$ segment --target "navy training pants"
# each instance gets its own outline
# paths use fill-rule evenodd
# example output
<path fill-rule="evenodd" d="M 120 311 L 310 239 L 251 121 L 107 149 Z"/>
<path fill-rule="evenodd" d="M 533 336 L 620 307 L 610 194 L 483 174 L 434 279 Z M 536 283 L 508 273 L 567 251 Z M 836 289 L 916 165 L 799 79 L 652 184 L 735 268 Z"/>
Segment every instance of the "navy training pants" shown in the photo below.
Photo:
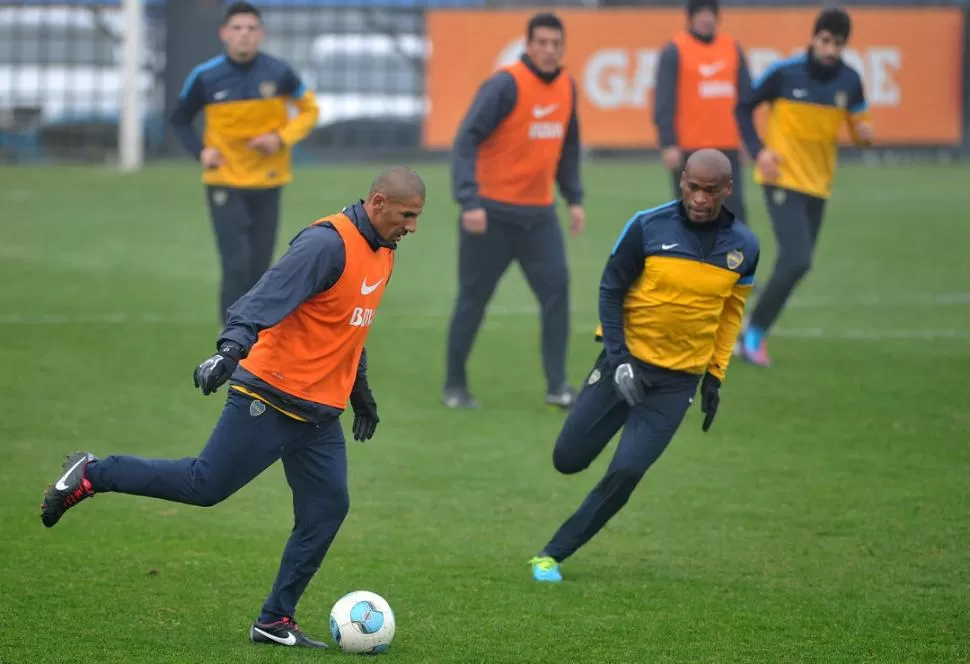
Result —
<path fill-rule="evenodd" d="M 562 230 L 554 212 L 521 224 L 501 210 L 487 208 L 488 224 L 485 234 L 473 234 L 459 227 L 459 289 L 449 327 L 445 388 L 466 388 L 468 383 L 466 365 L 489 303 L 501 279 L 513 261 L 517 261 L 540 306 L 542 364 L 549 393 L 559 392 L 567 383 L 566 360 L 570 325 L 569 280 L 565 243 Z"/>
<path fill-rule="evenodd" d="M 260 401 L 230 389 L 222 414 L 207 443 L 198 456 L 174 460 L 149 459 L 130 456 L 109 456 L 87 465 L 86 476 L 97 493 L 112 492 L 151 497 L 197 506 L 212 506 L 227 498 L 281 458 L 293 498 L 294 526 L 284 551 L 276 580 L 262 610 L 262 621 L 294 617 L 296 605 L 326 554 L 349 509 L 345 440 L 338 417 L 318 425 L 292 419 Z"/>
<path fill-rule="evenodd" d="M 605 475 L 591 491 L 575 513 L 565 521 L 543 550 L 543 554 L 562 562 L 586 543 L 624 506 L 645 473 L 664 451 L 680 425 L 692 401 L 700 376 L 640 364 L 652 382 L 644 402 L 631 409 L 615 389 L 604 351 L 600 354 L 573 407 L 568 414 L 554 448 L 553 462 L 556 469 L 563 474 L 579 473 L 590 465 L 619 430 L 623 431 L 612 460 Z"/>
<path fill-rule="evenodd" d="M 281 188 L 246 189 L 209 185 L 206 189 L 206 197 L 221 262 L 220 309 L 220 320 L 224 326 L 228 308 L 251 289 L 269 267 L 273 257 L 279 223 L 281 200 Z"/>
<path fill-rule="evenodd" d="M 826 206 L 826 200 L 781 187 L 764 186 L 764 193 L 766 204 L 772 224 L 777 245 L 777 259 L 771 275 L 752 312 L 749 325 L 766 332 L 772 328 L 797 286 L 808 273 L 812 265 Z"/>

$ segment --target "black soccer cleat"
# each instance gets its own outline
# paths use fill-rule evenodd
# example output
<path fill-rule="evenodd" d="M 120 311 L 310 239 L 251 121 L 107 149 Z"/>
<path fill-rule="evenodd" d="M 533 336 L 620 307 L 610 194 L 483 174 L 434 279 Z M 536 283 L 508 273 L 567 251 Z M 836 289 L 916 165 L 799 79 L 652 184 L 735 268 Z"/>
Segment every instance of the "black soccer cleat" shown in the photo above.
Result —
<path fill-rule="evenodd" d="M 88 463 L 96 459 L 95 455 L 85 452 L 77 452 L 67 458 L 62 469 L 62 475 L 52 484 L 47 487 L 41 507 L 41 516 L 43 524 L 49 528 L 54 526 L 68 509 L 94 494 L 91 484 L 85 477 L 85 469 Z"/>
<path fill-rule="evenodd" d="M 250 640 L 254 643 L 277 645 L 292 647 L 302 647 L 324 649 L 328 647 L 325 643 L 311 639 L 305 635 L 296 623 L 289 618 L 284 618 L 280 620 L 266 624 L 257 621 L 250 628 Z"/>

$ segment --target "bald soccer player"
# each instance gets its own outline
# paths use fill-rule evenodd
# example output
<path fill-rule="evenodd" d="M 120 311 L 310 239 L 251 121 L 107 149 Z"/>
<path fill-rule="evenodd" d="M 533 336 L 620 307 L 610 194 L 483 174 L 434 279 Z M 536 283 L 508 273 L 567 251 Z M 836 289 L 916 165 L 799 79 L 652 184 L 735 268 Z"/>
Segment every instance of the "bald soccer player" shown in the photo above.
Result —
<path fill-rule="evenodd" d="M 732 193 L 731 160 L 719 151 L 704 148 L 688 157 L 680 183 L 681 199 L 636 214 L 627 222 L 609 258 L 600 283 L 599 310 L 601 324 L 598 333 L 604 346 L 561 430 L 552 455 L 555 468 L 563 474 L 575 474 L 587 468 L 621 428 L 622 434 L 607 472 L 579 507 L 531 562 L 536 581 L 561 582 L 560 564 L 587 542 L 622 508 L 649 467 L 659 458 L 681 424 L 700 382 L 703 431 L 708 431 L 718 409 L 720 388 L 729 363 L 761 251 L 756 236 L 721 203 Z"/>
<path fill-rule="evenodd" d="M 58 479 L 46 490 L 41 514 L 44 525 L 52 528 L 66 511 L 88 497 L 111 492 L 150 497 L 197 506 L 212 506 L 223 501 L 281 458 L 293 497 L 295 525 L 285 548 L 277 578 L 256 622 L 250 627 L 250 639 L 256 643 L 324 648 L 326 644 L 306 637 L 295 622 L 296 605 L 324 558 L 349 508 L 345 441 L 339 418 L 349 400 L 354 412 L 353 433 L 355 440 L 370 440 L 380 419 L 368 382 L 364 344 L 393 268 L 394 251 L 401 237 L 414 232 L 425 202 L 425 186 L 417 174 L 398 166 L 377 176 L 366 199 L 311 224 L 293 239 L 287 251 L 229 311 L 229 319 L 217 342 L 218 352 L 198 365 L 193 382 L 208 396 L 229 380 L 228 399 L 213 433 L 198 456 L 171 461 L 118 455 L 99 458 L 85 451 L 69 456 Z M 78 545 L 64 540 L 65 548 Z"/>

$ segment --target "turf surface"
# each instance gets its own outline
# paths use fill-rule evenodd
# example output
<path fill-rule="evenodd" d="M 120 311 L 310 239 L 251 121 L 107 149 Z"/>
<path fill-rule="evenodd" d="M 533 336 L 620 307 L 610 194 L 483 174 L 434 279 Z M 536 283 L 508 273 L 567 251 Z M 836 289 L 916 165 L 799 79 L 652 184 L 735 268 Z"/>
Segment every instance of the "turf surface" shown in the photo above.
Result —
<path fill-rule="evenodd" d="M 430 198 L 417 236 L 407 238 L 367 348 L 382 421 L 374 441 L 350 444 L 351 512 L 297 616 L 309 634 L 328 638 L 328 608 L 346 591 L 365 588 L 383 594 L 397 611 L 398 634 L 386 659 L 402 662 L 959 662 L 970 658 L 970 412 L 964 383 L 970 364 L 970 270 L 966 230 L 968 168 L 955 166 L 844 167 L 828 213 L 816 265 L 770 341 L 777 367 L 766 372 L 736 363 L 729 372 L 718 420 L 706 436 L 695 411 L 616 520 L 563 567 L 566 583 L 553 587 L 533 584 L 527 562 L 600 477 L 612 448 L 581 476 L 559 477 L 551 467 L 551 446 L 563 416 L 544 407 L 534 300 L 516 268 L 502 282 L 470 364 L 473 387 L 486 409 L 456 413 L 439 406 L 445 328 L 455 292 L 456 214 L 445 169 L 425 166 Z M 226 392 L 206 398 L 192 388 L 190 372 L 213 349 L 216 332 L 216 254 L 196 173 L 190 166 L 158 166 L 128 177 L 97 169 L 0 169 L 1 502 L 0 595 L 6 619 L 0 635 L 0 662 L 24 664 L 86 662 L 303 662 L 336 655 L 252 646 L 245 635 L 271 583 L 291 524 L 290 496 L 279 464 L 218 507 L 203 509 L 115 495 L 96 496 L 46 531 L 37 516 L 41 494 L 71 450 L 180 457 L 197 454 L 215 421 Z M 654 163 L 610 162 L 587 164 L 589 232 L 569 242 L 574 310 L 570 374 L 581 381 L 598 350 L 592 340 L 597 282 L 606 254 L 629 215 L 667 200 L 666 176 Z M 365 191 L 375 168 L 302 170 L 286 194 L 280 248 L 304 223 L 343 206 Z M 766 244 L 759 277 L 768 278 L 774 252 L 761 199 L 750 186 L 751 223 Z"/>

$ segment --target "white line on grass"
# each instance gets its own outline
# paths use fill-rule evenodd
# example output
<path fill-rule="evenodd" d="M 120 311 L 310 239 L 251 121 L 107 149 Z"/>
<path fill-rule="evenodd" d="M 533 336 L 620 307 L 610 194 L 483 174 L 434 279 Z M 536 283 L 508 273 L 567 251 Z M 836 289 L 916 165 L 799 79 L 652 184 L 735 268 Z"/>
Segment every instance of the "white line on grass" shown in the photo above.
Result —
<path fill-rule="evenodd" d="M 953 306 L 957 307 L 970 305 L 970 292 L 958 292 L 954 293 L 924 294 L 913 294 L 894 296 L 886 296 L 877 294 L 850 296 L 804 296 L 793 299 L 786 307 L 802 309 L 853 308 L 910 307 L 942 307 Z M 507 306 L 497 305 L 489 307 L 486 316 L 532 316 L 540 314 L 538 306 L 533 304 Z M 596 311 L 574 306 L 572 312 L 576 315 L 595 315 Z M 428 317 L 450 317 L 450 312 L 431 312 L 424 315 Z"/>
<path fill-rule="evenodd" d="M 214 325 L 212 320 L 207 318 L 170 316 L 151 314 L 136 315 L 121 313 L 88 315 L 48 314 L 0 314 L 0 326 L 115 325 Z M 970 340 L 970 331 L 949 329 L 870 329 L 782 328 L 773 329 L 772 336 L 799 339 L 872 341 L 870 340 Z M 385 318 L 390 325 L 399 329 L 426 330 L 430 327 L 438 327 L 445 316 L 435 315 L 416 317 L 412 315 L 402 316 L 388 314 Z M 586 335 L 582 327 L 593 329 L 593 324 L 573 321 L 574 335 Z M 499 329 L 505 326 L 502 322 L 486 319 L 484 327 L 488 329 Z M 504 316 L 519 316 L 516 312 Z"/>
<path fill-rule="evenodd" d="M 845 340 L 869 341 L 874 340 L 940 340 L 944 339 L 963 340 L 970 339 L 970 331 L 962 330 L 918 329 L 859 329 L 837 330 L 822 328 L 777 328 L 771 331 L 772 336 L 800 339 Z"/>
<path fill-rule="evenodd" d="M 840 296 L 803 296 L 794 298 L 787 306 L 795 308 L 855 307 L 910 306 L 961 306 L 970 305 L 970 292 L 956 292 L 954 293 L 907 294 L 892 296 L 874 294 L 870 295 Z"/>

